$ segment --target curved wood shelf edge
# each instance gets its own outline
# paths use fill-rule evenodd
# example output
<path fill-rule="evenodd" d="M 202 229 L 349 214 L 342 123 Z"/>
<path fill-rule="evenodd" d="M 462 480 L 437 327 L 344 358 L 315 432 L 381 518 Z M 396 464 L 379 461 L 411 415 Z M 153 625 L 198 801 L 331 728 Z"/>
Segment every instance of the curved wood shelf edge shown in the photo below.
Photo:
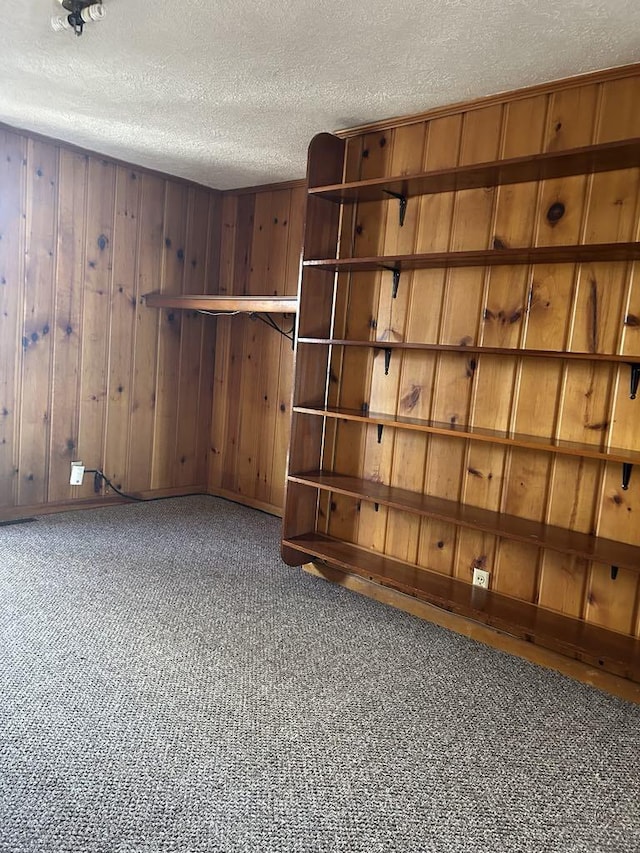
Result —
<path fill-rule="evenodd" d="M 297 297 L 267 296 L 253 296 L 191 295 L 174 295 L 155 292 L 146 294 L 144 298 L 148 307 L 165 308 L 210 312 L 293 314 L 297 313 L 298 302 Z"/>

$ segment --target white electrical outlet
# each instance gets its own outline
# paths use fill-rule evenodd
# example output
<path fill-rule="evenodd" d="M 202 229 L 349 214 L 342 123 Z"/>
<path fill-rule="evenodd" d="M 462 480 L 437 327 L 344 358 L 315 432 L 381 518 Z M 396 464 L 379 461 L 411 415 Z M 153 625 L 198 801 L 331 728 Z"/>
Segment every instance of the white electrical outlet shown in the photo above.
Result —
<path fill-rule="evenodd" d="M 488 589 L 489 586 L 490 572 L 474 566 L 473 573 L 473 579 L 472 581 L 473 585 L 481 588 Z"/>
<path fill-rule="evenodd" d="M 69 484 L 73 486 L 77 486 L 82 485 L 85 469 L 85 467 L 81 461 L 71 462 L 71 472 Z"/>

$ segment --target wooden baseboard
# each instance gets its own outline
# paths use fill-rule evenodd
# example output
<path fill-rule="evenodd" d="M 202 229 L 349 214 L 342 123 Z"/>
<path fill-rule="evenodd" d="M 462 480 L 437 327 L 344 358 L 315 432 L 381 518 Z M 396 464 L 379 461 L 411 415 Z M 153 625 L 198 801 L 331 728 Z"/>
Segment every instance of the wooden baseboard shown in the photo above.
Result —
<path fill-rule="evenodd" d="M 25 506 L 11 507 L 0 507 L 0 521 L 10 521 L 68 511 L 85 510 L 129 503 L 128 499 L 110 493 L 101 496 Z M 196 494 L 207 494 L 206 486 L 201 485 L 188 487 L 177 487 L 166 489 L 148 490 L 132 493 L 133 496 L 146 500 L 160 498 L 178 497 Z"/>
<path fill-rule="evenodd" d="M 492 628 L 441 609 L 402 593 L 356 575 L 313 563 L 308 563 L 303 566 L 304 571 L 425 620 L 492 647 L 561 673 L 572 678 L 623 699 L 640 704 L 640 684 L 592 667 L 582 662 L 500 632 Z"/>
<path fill-rule="evenodd" d="M 278 517 L 282 517 L 283 513 L 283 508 L 279 506 L 244 496 L 235 492 L 222 489 L 209 488 L 207 493 L 210 495 L 220 497 L 245 506 L 262 511 L 268 514 Z"/>

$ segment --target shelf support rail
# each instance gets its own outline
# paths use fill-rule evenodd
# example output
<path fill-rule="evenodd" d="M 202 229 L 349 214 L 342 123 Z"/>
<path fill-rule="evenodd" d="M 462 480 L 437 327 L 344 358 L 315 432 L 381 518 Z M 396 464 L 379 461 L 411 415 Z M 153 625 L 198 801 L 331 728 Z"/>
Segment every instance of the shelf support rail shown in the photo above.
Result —
<path fill-rule="evenodd" d="M 407 204 L 407 198 L 404 194 L 395 192 L 390 190 L 384 189 L 384 192 L 391 197 L 397 199 L 399 202 L 399 224 L 401 228 L 404 224 L 406 214 Z"/>

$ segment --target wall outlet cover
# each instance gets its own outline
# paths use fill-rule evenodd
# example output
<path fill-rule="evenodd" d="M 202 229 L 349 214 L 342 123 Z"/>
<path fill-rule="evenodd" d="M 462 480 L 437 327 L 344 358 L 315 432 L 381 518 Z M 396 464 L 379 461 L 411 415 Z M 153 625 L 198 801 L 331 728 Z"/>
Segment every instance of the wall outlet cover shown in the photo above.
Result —
<path fill-rule="evenodd" d="M 85 466 L 80 462 L 72 462 L 71 465 L 70 485 L 75 486 L 82 485 L 85 470 Z"/>
<path fill-rule="evenodd" d="M 474 566 L 473 575 L 473 579 L 472 581 L 473 585 L 481 588 L 488 589 L 489 586 L 490 572 Z"/>

